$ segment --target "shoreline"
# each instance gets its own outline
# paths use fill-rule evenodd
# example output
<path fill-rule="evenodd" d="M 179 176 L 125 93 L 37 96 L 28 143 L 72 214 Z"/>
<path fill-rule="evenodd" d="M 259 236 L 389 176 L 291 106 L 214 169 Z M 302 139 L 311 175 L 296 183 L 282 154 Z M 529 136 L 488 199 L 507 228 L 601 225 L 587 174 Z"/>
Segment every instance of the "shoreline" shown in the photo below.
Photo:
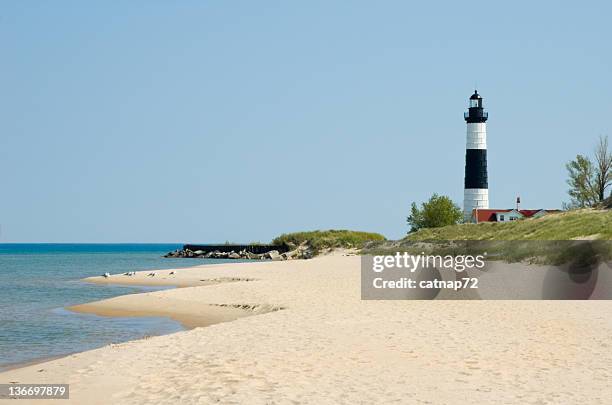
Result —
<path fill-rule="evenodd" d="M 226 263 L 200 264 L 182 268 L 145 270 L 135 272 L 133 276 L 127 276 L 123 274 L 113 274 L 108 277 L 98 276 L 87 277 L 79 280 L 79 282 L 103 285 L 117 285 L 143 288 L 142 292 L 127 294 L 96 301 L 62 307 L 67 312 L 109 317 L 161 317 L 171 319 L 179 323 L 185 330 L 175 332 L 143 336 L 139 338 L 117 343 L 113 342 L 101 347 L 83 351 L 77 351 L 55 356 L 47 356 L 0 366 L 0 374 L 21 370 L 101 349 L 108 346 L 127 344 L 146 340 L 152 337 L 167 336 L 201 327 L 207 327 L 217 324 L 234 321 L 241 318 L 273 312 L 284 309 L 278 306 L 255 304 L 221 304 L 215 303 L 194 305 L 193 302 L 177 299 L 167 299 L 158 293 L 196 287 L 204 287 L 227 283 L 247 282 L 258 281 L 254 278 L 234 277 L 206 277 L 199 273 L 189 274 L 189 270 L 202 270 L 244 265 L 270 263 L 271 261 L 252 260 Z M 155 273 L 155 277 L 150 277 L 149 273 Z"/>
<path fill-rule="evenodd" d="M 141 288 L 140 292 L 131 293 L 96 301 L 61 307 L 65 311 L 76 314 L 84 314 L 105 317 L 138 317 L 167 318 L 179 323 L 184 329 L 167 333 L 148 335 L 126 341 L 108 343 L 117 344 L 142 340 L 152 337 L 169 335 L 199 327 L 205 327 L 219 323 L 232 321 L 239 318 L 253 315 L 259 313 L 249 309 L 211 305 L 207 306 L 205 311 L 197 311 L 180 301 L 160 303 L 155 297 L 147 294 L 176 289 L 210 285 L 227 282 L 246 281 L 241 279 L 205 279 L 201 277 L 187 277 L 183 274 L 177 278 L 170 275 L 170 272 L 181 273 L 186 270 L 205 267 L 223 266 L 227 263 L 215 263 L 211 264 L 198 264 L 190 266 L 171 269 L 156 269 L 139 271 L 132 277 L 116 274 L 108 278 L 99 276 L 87 277 L 77 281 L 92 284 L 126 286 Z M 58 355 L 39 357 L 29 360 L 0 365 L 0 373 L 38 365 L 96 349 L 70 352 Z M 146 275 L 154 271 L 158 277 L 153 278 Z M 250 262 L 233 262 L 230 264 L 248 263 Z M 131 298 L 138 295 L 136 300 Z"/>
<path fill-rule="evenodd" d="M 162 317 L 169 318 L 180 323 L 186 330 L 200 327 L 204 327 L 219 323 L 232 321 L 244 317 L 253 315 L 252 311 L 239 308 L 215 306 L 210 304 L 196 308 L 191 304 L 182 300 L 166 299 L 146 293 L 119 296 L 104 300 L 66 307 L 67 310 L 78 313 L 89 314 L 106 317 Z M 133 296 L 139 296 L 135 300 Z"/>
<path fill-rule="evenodd" d="M 184 300 L 168 298 L 156 293 L 173 289 L 211 286 L 223 283 L 245 282 L 256 281 L 248 278 L 224 277 L 209 278 L 194 274 L 189 274 L 189 270 L 212 268 L 216 266 L 224 266 L 228 264 L 200 265 L 178 269 L 150 270 L 136 272 L 133 276 L 117 274 L 106 277 L 97 276 L 85 278 L 79 281 L 104 285 L 118 285 L 148 287 L 170 287 L 162 290 L 123 295 L 107 299 L 65 307 L 69 311 L 108 317 L 164 317 L 172 319 L 178 322 L 187 329 L 192 329 L 198 327 L 204 327 L 223 322 L 227 322 L 258 313 L 268 312 L 269 308 L 257 311 L 251 309 L 213 304 L 195 307 L 192 303 Z M 231 263 L 234 264 L 250 264 L 249 262 Z M 152 272 L 156 276 L 149 276 Z"/>
<path fill-rule="evenodd" d="M 18 370 L 23 368 L 37 365 L 46 363 L 55 360 L 70 356 L 74 354 L 80 352 L 73 352 L 55 356 L 48 356 L 20 362 L 11 363 L 3 365 L 0 365 L 0 373 L 7 372 L 14 370 Z"/>

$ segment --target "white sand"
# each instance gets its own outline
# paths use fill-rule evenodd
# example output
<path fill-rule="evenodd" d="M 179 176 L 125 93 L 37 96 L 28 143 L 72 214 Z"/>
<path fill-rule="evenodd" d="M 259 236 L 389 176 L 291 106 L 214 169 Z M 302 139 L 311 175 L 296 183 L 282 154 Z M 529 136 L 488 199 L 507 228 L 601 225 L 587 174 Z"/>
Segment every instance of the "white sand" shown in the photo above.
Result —
<path fill-rule="evenodd" d="M 181 301 L 181 310 L 204 313 L 216 304 L 253 305 L 261 314 L 169 335 L 115 345 L 0 374 L 0 383 L 70 383 L 72 404 L 129 404 L 228 403 L 245 404 L 334 403 L 533 404 L 611 404 L 612 396 L 612 301 L 360 301 L 359 257 L 329 256 L 306 261 L 235 264 L 177 270 L 176 280 L 167 279 L 168 284 L 189 285 L 188 279 L 240 278 L 257 280 L 229 282 L 121 297 L 120 302 L 128 311 L 131 305 L 142 308 L 141 300 L 157 300 L 170 306 Z M 36 400 L 34 404 L 67 402 Z M 163 276 L 157 277 L 155 283 L 163 283 Z M 281 307 L 279 311 L 263 313 Z"/>

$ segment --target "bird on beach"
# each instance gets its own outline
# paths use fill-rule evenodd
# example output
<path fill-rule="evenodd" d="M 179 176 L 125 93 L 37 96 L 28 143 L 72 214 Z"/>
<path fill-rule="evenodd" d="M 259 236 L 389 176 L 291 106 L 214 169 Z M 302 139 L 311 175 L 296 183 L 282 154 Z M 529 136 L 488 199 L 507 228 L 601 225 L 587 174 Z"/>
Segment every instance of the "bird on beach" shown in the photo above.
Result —
<path fill-rule="evenodd" d="M 157 274 L 154 272 L 149 273 L 147 276 L 152 277 L 153 277 Z"/>
<path fill-rule="evenodd" d="M 110 277 L 110 273 L 107 272 L 103 274 L 104 279 L 105 278 L 109 278 Z"/>
<path fill-rule="evenodd" d="M 175 271 L 172 271 L 168 274 L 171 275 L 175 275 L 176 274 Z"/>

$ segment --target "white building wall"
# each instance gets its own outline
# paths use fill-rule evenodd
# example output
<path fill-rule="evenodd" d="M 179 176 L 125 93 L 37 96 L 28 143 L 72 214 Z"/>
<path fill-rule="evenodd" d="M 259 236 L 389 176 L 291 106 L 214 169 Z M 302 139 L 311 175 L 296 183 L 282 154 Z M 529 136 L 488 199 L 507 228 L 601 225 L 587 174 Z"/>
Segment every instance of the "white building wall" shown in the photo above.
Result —
<path fill-rule="evenodd" d="M 488 189 L 464 189 L 464 219 L 469 222 L 472 218 L 472 214 L 474 209 L 489 209 L 489 200 Z"/>
<path fill-rule="evenodd" d="M 467 123 L 467 138 L 466 149 L 486 149 L 486 123 L 485 122 L 481 123 Z"/>

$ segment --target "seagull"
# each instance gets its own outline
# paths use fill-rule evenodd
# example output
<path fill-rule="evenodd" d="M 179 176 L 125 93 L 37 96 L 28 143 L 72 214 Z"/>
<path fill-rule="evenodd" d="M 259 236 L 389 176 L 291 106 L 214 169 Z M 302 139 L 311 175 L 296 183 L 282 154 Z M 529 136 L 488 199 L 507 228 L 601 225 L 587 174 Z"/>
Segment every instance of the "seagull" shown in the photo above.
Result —
<path fill-rule="evenodd" d="M 172 271 L 168 274 L 171 275 L 175 275 L 176 274 L 175 271 Z"/>
<path fill-rule="evenodd" d="M 152 277 L 156 275 L 156 273 L 154 272 L 152 272 L 147 275 L 151 277 Z"/>
<path fill-rule="evenodd" d="M 110 273 L 107 272 L 103 274 L 104 279 L 105 278 L 109 278 L 110 277 Z"/>

